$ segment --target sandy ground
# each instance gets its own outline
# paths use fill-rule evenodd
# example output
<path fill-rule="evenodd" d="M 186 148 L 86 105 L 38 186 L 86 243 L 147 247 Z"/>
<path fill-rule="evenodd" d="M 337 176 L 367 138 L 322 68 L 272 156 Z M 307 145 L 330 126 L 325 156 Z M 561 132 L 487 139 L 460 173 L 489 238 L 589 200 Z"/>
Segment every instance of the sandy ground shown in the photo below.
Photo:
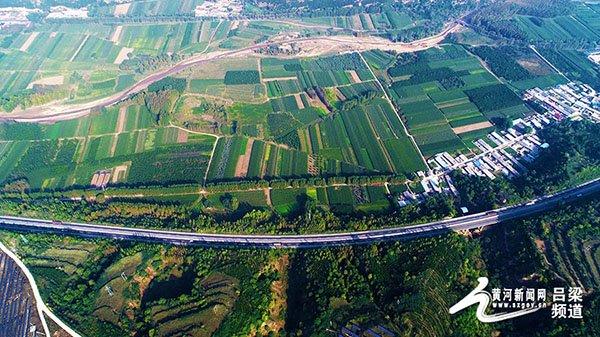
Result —
<path fill-rule="evenodd" d="M 251 152 L 252 147 L 254 139 L 250 138 L 247 143 L 246 148 L 244 153 L 245 154 L 240 156 L 236 165 L 235 176 L 236 177 L 245 177 L 248 171 L 249 164 Z"/>
<path fill-rule="evenodd" d="M 355 70 L 350 70 L 346 72 L 350 75 L 350 76 L 353 82 L 353 83 L 357 83 L 361 82 L 360 78 Z"/>
<path fill-rule="evenodd" d="M 74 53 L 70 59 L 69 62 L 73 62 L 73 61 L 76 57 L 87 41 L 89 39 L 90 35 L 86 35 L 82 42 L 81 43 L 78 48 Z"/>
<path fill-rule="evenodd" d="M 455 128 L 453 128 L 453 131 L 457 134 L 465 133 L 466 132 L 478 130 L 486 128 L 493 126 L 490 122 L 487 121 L 468 125 Z"/>
<path fill-rule="evenodd" d="M 428 49 L 438 44 L 444 39 L 447 34 L 457 31 L 461 25 L 455 24 L 445 29 L 442 33 L 426 38 L 409 43 L 396 43 L 380 37 L 370 36 L 357 37 L 353 36 L 330 36 L 311 39 L 295 42 L 302 51 L 296 56 L 305 57 L 309 57 L 318 56 L 327 53 L 339 53 L 377 49 L 400 53 L 413 52 Z"/>
<path fill-rule="evenodd" d="M 27 39 L 20 48 L 19 50 L 23 52 L 26 52 L 29 47 L 33 42 L 39 33 L 40 32 L 32 32 Z"/>
<path fill-rule="evenodd" d="M 121 64 L 124 60 L 128 58 L 128 56 L 127 55 L 134 50 L 133 48 L 123 47 L 120 51 L 115 60 L 113 63 L 116 64 Z"/>
<path fill-rule="evenodd" d="M 304 103 L 301 98 L 300 94 L 296 93 L 298 94 L 294 94 L 295 99 L 296 103 L 297 104 L 299 109 L 303 109 L 305 108 Z"/>
<path fill-rule="evenodd" d="M 29 84 L 26 89 L 30 89 L 35 85 L 47 86 L 54 85 L 60 85 L 64 84 L 64 76 L 60 75 L 59 76 L 55 76 L 42 78 L 31 82 Z"/>
<path fill-rule="evenodd" d="M 130 7 L 131 3 L 124 3 L 122 4 L 117 4 L 115 7 L 113 15 L 116 16 L 123 16 L 127 14 Z"/>
<path fill-rule="evenodd" d="M 114 43 L 118 43 L 119 42 L 123 27 L 123 26 L 120 25 L 116 27 L 111 37 L 110 41 Z"/>

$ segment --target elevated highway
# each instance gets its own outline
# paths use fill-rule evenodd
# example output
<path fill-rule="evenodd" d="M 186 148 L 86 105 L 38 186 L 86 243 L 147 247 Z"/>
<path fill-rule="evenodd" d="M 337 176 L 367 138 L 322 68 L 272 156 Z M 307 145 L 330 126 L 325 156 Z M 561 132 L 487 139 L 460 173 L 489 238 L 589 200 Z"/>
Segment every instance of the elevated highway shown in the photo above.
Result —
<path fill-rule="evenodd" d="M 466 230 L 485 227 L 509 220 L 521 218 L 550 210 L 558 206 L 576 201 L 600 192 L 600 178 L 560 192 L 535 199 L 525 203 L 476 214 L 422 224 L 373 230 L 317 234 L 277 235 L 242 234 L 218 234 L 123 227 L 88 223 L 66 222 L 8 216 L 0 216 L 0 229 L 23 231 L 39 232 L 97 238 L 154 242 L 170 244 L 227 247 L 292 248 L 311 248 L 361 244 L 389 241 L 405 240 L 438 235 L 452 231 Z"/>

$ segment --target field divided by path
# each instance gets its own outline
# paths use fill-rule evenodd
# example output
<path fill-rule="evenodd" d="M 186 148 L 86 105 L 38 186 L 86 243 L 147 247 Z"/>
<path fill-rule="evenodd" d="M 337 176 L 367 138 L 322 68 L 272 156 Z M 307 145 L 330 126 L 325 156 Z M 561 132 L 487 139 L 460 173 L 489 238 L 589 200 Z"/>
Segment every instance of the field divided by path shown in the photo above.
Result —
<path fill-rule="evenodd" d="M 451 152 L 469 151 L 471 138 L 475 134 L 484 134 L 490 130 L 493 125 L 489 122 L 495 118 L 518 118 L 528 111 L 518 96 L 500 82 L 480 64 L 478 59 L 469 54 L 462 46 L 446 45 L 441 49 L 433 49 L 413 54 L 412 59 L 407 62 L 391 66 L 386 72 L 393 80 L 390 92 L 402 115 L 404 120 L 422 152 L 427 156 L 446 151 Z"/>

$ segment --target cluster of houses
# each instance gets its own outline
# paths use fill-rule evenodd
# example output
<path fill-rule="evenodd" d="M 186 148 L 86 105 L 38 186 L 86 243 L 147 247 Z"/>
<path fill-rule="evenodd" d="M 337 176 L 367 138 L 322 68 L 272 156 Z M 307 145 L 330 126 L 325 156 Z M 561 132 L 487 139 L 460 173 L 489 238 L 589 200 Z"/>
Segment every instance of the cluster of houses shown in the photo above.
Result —
<path fill-rule="evenodd" d="M 445 193 L 457 195 L 457 191 L 449 175 L 453 171 L 457 170 L 465 174 L 493 179 L 501 174 L 510 178 L 517 176 L 526 170 L 524 162 L 529 162 L 535 159 L 540 149 L 548 147 L 537 135 L 537 131 L 554 122 L 559 122 L 566 119 L 586 119 L 596 122 L 600 122 L 600 97 L 593 88 L 585 84 L 572 82 L 544 90 L 536 88 L 525 91 L 524 100 L 534 102 L 545 109 L 546 113 L 536 113 L 513 121 L 513 125 L 505 131 L 493 131 L 484 138 L 473 141 L 475 147 L 469 156 L 462 154 L 452 155 L 446 152 L 440 153 L 431 157 L 428 162 L 430 168 L 429 172 L 419 172 L 422 190 L 419 194 L 409 189 L 396 198 L 400 206 L 421 201 L 428 195 L 435 193 Z M 462 210 L 466 213 L 467 209 Z"/>
<path fill-rule="evenodd" d="M 0 30 L 19 29 L 29 28 L 32 24 L 30 17 L 33 14 L 42 15 L 46 15 L 46 19 L 83 19 L 88 18 L 88 10 L 86 7 L 78 8 L 72 8 L 64 6 L 52 6 L 47 14 L 39 8 L 11 7 L 4 7 L 0 8 Z"/>
<path fill-rule="evenodd" d="M 84 19 L 88 18 L 88 11 L 87 7 L 77 8 L 72 8 L 64 6 L 54 6 L 50 8 L 50 13 L 46 17 L 46 19 Z"/>
<path fill-rule="evenodd" d="M 28 16 L 37 13 L 41 13 L 41 10 L 37 9 L 32 9 L 21 7 L 4 7 L 0 9 L 0 30 L 6 30 L 12 28 L 29 28 L 32 24 Z"/>
<path fill-rule="evenodd" d="M 205 17 L 228 18 L 232 18 L 238 16 L 242 12 L 243 8 L 243 4 L 238 0 L 208 0 L 195 7 L 195 17 Z"/>
<path fill-rule="evenodd" d="M 552 113 L 556 119 L 570 118 L 576 120 L 587 118 L 595 122 L 600 122 L 600 96 L 590 85 L 573 82 L 570 83 L 564 84 L 545 90 L 537 88 L 531 89 L 525 92 L 524 99 L 533 101 Z"/>

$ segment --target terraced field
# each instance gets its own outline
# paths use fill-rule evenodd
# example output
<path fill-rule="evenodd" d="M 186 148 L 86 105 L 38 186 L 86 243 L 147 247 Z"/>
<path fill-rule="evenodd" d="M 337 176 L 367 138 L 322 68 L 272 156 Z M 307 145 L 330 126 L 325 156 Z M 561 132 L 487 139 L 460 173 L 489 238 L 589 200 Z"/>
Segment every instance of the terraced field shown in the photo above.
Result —
<path fill-rule="evenodd" d="M 546 239 L 537 241 L 538 248 L 542 251 L 548 262 L 555 266 L 558 272 L 570 282 L 584 288 L 593 288 L 600 285 L 600 238 L 592 234 L 593 228 L 573 228 L 568 226 L 561 228 L 557 228 Z"/>
<path fill-rule="evenodd" d="M 227 258 L 210 250 L 206 250 L 143 244 L 125 247 L 110 241 L 87 241 L 63 237 L 41 238 L 28 234 L 18 235 L 4 232 L 0 234 L 5 242 L 16 242 L 19 254 L 30 270 L 46 302 L 57 311 L 59 307 L 64 308 L 56 314 L 67 321 L 79 334 L 87 336 L 104 336 L 108 333 L 119 337 L 134 329 L 138 331 L 149 331 L 156 336 L 170 336 L 182 331 L 199 336 L 211 336 L 218 330 L 227 335 L 231 335 L 231 331 L 241 331 L 240 322 L 256 321 L 269 314 L 268 305 L 271 295 L 270 283 L 281 278 L 278 274 L 264 280 L 259 276 L 278 261 L 279 256 L 271 257 L 260 252 L 250 251 L 240 253 L 232 250 Z M 67 305 L 65 294 L 74 292 L 76 286 L 86 299 L 86 304 Z M 127 317 L 140 314 L 143 318 L 143 325 L 136 323 Z M 246 260 L 245 264 L 231 263 L 232 259 Z M 248 305 L 254 310 L 246 310 Z M 255 279 L 247 276 L 256 275 Z"/>

